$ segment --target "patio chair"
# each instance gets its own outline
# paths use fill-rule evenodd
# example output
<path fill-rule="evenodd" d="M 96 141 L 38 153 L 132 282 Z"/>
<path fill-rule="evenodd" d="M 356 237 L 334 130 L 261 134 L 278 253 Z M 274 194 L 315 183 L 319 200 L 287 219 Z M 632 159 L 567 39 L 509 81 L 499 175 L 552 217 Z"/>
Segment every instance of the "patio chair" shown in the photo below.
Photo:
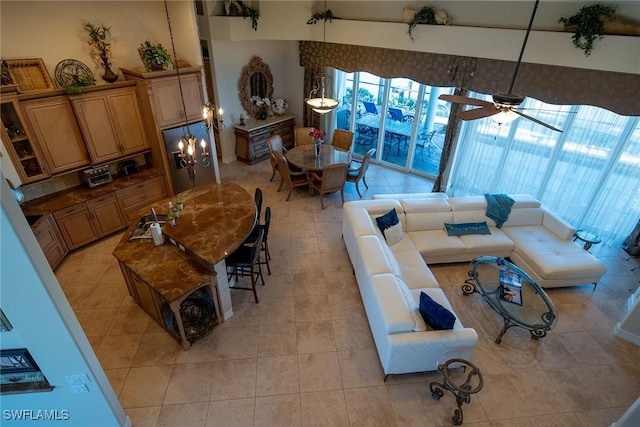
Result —
<path fill-rule="evenodd" d="M 346 180 L 347 171 L 348 167 L 348 163 L 336 163 L 324 168 L 321 175 L 314 171 L 310 173 L 309 189 L 310 195 L 313 195 L 315 189 L 320 193 L 321 206 L 323 210 L 325 209 L 323 199 L 324 194 L 337 191 L 341 192 L 342 203 L 344 204 L 344 187 Z"/>
<path fill-rule="evenodd" d="M 429 158 L 431 155 L 431 149 L 442 151 L 442 148 L 437 146 L 434 141 L 434 137 L 438 134 L 442 134 L 446 132 L 446 127 L 442 127 L 444 128 L 437 129 L 427 133 L 419 133 L 416 142 L 416 150 L 421 149 L 421 157 L 424 161 L 424 152 L 426 148 Z"/>
<path fill-rule="evenodd" d="M 332 145 L 337 148 L 341 149 L 345 151 L 350 151 L 353 143 L 354 137 L 354 133 L 349 131 L 340 129 L 336 129 L 333 134 Z"/>
<path fill-rule="evenodd" d="M 346 181 L 354 183 L 357 191 L 358 195 L 362 198 L 358 185 L 361 179 L 367 189 L 369 188 L 366 182 L 365 174 L 367 170 L 370 163 L 371 157 L 375 156 L 376 149 L 372 147 L 365 155 L 361 161 L 353 159 L 347 171 L 347 176 Z"/>
<path fill-rule="evenodd" d="M 391 119 L 398 121 L 404 121 L 404 115 L 401 109 L 390 107 L 388 109 L 389 116 L 390 114 Z"/>
<path fill-rule="evenodd" d="M 375 147 L 378 136 L 378 129 L 362 124 L 357 124 L 356 127 L 357 134 L 356 143 L 356 150 L 361 145 L 371 147 Z"/>
<path fill-rule="evenodd" d="M 366 113 L 378 115 L 379 113 L 375 104 L 371 102 L 367 101 L 362 101 L 362 102 L 365 107 Z"/>

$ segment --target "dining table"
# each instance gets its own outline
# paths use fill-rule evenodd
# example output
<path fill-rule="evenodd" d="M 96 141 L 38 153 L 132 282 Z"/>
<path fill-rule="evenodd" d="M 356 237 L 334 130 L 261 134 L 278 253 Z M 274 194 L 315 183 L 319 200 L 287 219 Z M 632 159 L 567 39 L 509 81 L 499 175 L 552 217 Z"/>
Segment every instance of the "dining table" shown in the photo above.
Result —
<path fill-rule="evenodd" d="M 285 153 L 285 157 L 290 164 L 301 169 L 309 171 L 321 171 L 328 166 L 337 163 L 348 163 L 352 160 L 350 151 L 341 150 L 329 144 L 321 144 L 320 154 L 316 157 L 314 152 L 315 148 L 314 145 L 304 145 L 295 147 L 289 150 Z"/>

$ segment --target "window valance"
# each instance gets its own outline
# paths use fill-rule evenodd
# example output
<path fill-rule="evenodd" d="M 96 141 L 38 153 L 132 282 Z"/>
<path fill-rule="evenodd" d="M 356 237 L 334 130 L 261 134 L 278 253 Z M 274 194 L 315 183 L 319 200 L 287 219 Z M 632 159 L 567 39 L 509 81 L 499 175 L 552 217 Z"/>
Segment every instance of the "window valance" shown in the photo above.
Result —
<path fill-rule="evenodd" d="M 309 67 L 328 66 L 347 72 L 366 71 L 384 78 L 404 77 L 432 86 L 451 86 L 488 94 L 507 91 L 515 65 L 515 61 L 508 61 L 373 47 L 327 43 L 325 49 L 321 48 L 322 42 L 300 41 L 300 66 Z M 574 105 L 592 105 L 608 109 L 618 114 L 629 116 L 640 116 L 640 103 L 637 98 L 640 88 L 640 75 L 527 63 L 521 63 L 513 91 L 551 104 Z"/>

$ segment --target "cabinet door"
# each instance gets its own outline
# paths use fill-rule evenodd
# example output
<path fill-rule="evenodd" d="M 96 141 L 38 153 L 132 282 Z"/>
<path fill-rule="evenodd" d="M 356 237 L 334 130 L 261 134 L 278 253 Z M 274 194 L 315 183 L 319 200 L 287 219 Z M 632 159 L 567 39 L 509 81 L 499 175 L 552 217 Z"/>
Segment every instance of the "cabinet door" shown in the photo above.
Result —
<path fill-rule="evenodd" d="M 202 119 L 202 108 L 203 102 L 202 89 L 199 77 L 194 75 L 180 77 L 181 85 L 179 85 L 176 77 L 154 80 L 151 85 L 154 100 L 153 101 L 154 113 L 158 124 L 160 128 L 166 128 L 185 124 L 185 121 L 192 121 Z M 183 109 L 180 87 L 181 86 L 185 104 Z M 186 117 L 184 112 L 186 109 Z"/>
<path fill-rule="evenodd" d="M 68 252 L 66 245 L 63 240 L 54 221 L 52 221 L 50 217 L 46 217 L 33 231 L 35 236 L 52 269 L 55 269 L 63 259 Z"/>
<path fill-rule="evenodd" d="M 74 98 L 72 102 L 83 136 L 93 163 L 100 163 L 120 157 L 121 150 L 116 131 L 113 126 L 110 116 L 107 98 L 101 94 L 91 94 L 91 95 Z"/>
<path fill-rule="evenodd" d="M 53 97 L 44 99 L 21 102 L 27 120 L 35 136 L 52 174 L 58 173 L 87 166 L 90 162 L 70 101 L 65 97 Z"/>
<path fill-rule="evenodd" d="M 25 120 L 22 116 L 17 100 L 14 98 L 3 98 L 3 102 L 6 99 L 9 101 L 0 103 L 0 113 L 2 124 L 2 128 L 0 132 L 2 139 L 6 144 L 5 148 L 22 183 L 26 184 L 50 177 L 44 166 L 45 162 L 35 143 L 30 131 L 25 124 Z M 21 183 L 13 183 L 17 186 Z"/>
<path fill-rule="evenodd" d="M 135 92 L 135 88 L 127 88 L 117 91 L 111 92 L 108 96 L 110 110 L 113 118 L 113 125 L 119 139 L 121 152 L 122 155 L 127 155 L 142 151 L 149 148 L 149 143 L 146 137 L 143 122 Z"/>
<path fill-rule="evenodd" d="M 142 151 L 149 147 L 135 93 L 135 88 L 123 88 L 82 95 L 73 98 L 72 103 L 93 163 L 101 163 L 127 155 Z"/>
<path fill-rule="evenodd" d="M 79 203 L 70 207 L 63 209 L 54 212 L 54 217 L 67 246 L 70 249 L 75 249 L 91 242 L 97 239 L 98 235 L 93 226 L 89 212 L 84 203 Z"/>
<path fill-rule="evenodd" d="M 121 212 L 118 206 L 117 200 L 113 192 L 102 196 L 91 199 L 86 202 L 89 213 L 95 229 L 99 237 L 106 235 L 124 228 L 126 225 Z"/>

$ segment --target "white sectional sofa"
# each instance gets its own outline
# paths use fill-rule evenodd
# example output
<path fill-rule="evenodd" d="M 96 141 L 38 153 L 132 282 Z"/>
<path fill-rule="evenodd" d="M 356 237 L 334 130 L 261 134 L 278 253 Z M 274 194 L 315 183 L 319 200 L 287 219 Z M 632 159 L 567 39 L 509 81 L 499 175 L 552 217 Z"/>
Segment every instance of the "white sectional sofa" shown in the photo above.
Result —
<path fill-rule="evenodd" d="M 386 375 L 436 370 L 439 364 L 453 357 L 469 359 L 478 339 L 474 329 L 464 327 L 457 319 L 452 330 L 435 330 L 419 331 L 414 316 L 402 295 L 402 282 L 406 283 L 417 305 L 421 290 L 455 314 L 426 263 L 465 262 L 482 255 L 508 257 L 529 274 L 540 286 L 551 287 L 596 283 L 606 271 L 605 265 L 572 241 L 575 229 L 547 210 L 534 197 L 527 195 L 511 195 L 514 203 L 507 221 L 498 229 L 494 221 L 486 217 L 486 201 L 484 196 L 448 198 L 443 193 L 426 193 L 418 195 L 379 195 L 370 200 L 345 203 L 342 228 L 344 242 L 350 257 L 382 366 Z M 374 220 L 394 208 L 405 232 L 402 239 L 390 247 Z M 444 228 L 444 223 L 457 224 L 486 221 L 492 234 L 448 236 Z"/>

